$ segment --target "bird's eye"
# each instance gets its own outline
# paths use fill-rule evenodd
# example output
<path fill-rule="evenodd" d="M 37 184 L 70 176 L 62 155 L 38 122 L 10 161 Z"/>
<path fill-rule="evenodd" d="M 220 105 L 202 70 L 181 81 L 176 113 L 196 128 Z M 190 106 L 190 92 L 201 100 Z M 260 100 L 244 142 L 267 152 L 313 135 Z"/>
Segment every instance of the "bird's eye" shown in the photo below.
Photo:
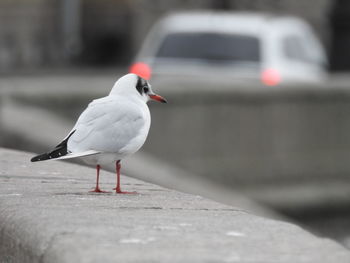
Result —
<path fill-rule="evenodd" d="M 146 86 L 144 86 L 143 89 L 144 93 L 148 93 L 149 92 L 149 88 Z"/>

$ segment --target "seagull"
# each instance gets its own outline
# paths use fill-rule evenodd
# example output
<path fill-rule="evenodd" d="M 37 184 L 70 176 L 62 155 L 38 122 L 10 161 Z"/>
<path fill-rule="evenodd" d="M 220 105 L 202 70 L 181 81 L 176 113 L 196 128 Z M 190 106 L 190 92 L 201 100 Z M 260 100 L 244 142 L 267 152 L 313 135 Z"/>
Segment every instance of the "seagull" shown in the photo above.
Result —
<path fill-rule="evenodd" d="M 115 163 L 117 179 L 116 188 L 112 189 L 117 193 L 126 194 L 136 192 L 126 192 L 121 190 L 120 181 L 121 160 L 131 155 L 139 150 L 145 142 L 149 131 L 151 120 L 150 112 L 147 103 L 150 99 L 164 103 L 167 103 L 166 99 L 154 93 L 148 81 L 137 75 L 130 73 L 117 80 L 108 96 L 93 100 L 79 117 L 75 125 L 69 133 L 55 148 L 48 152 L 36 156 L 31 159 L 32 162 L 48 160 L 58 160 L 74 158 L 80 158 L 88 164 L 96 166 L 96 184 L 95 189 L 89 192 L 103 193 L 107 192 L 100 189 L 99 182 L 100 168 L 104 165 Z"/>

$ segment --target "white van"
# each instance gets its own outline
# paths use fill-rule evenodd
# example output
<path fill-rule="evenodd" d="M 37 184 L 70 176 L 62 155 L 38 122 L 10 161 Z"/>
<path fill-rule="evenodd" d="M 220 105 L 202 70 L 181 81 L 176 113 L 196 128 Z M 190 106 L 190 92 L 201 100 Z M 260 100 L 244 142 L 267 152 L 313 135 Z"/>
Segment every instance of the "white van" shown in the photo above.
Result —
<path fill-rule="evenodd" d="M 135 59 L 135 63 L 131 66 L 130 71 L 148 77 L 152 72 L 152 79 L 166 75 L 193 77 L 208 77 L 212 76 L 218 79 L 246 80 L 258 81 L 271 86 L 288 83 L 306 83 L 323 81 L 326 75 L 326 69 L 327 61 L 323 48 L 306 22 L 296 17 L 243 12 L 183 12 L 168 15 L 156 23 L 148 35 Z"/>

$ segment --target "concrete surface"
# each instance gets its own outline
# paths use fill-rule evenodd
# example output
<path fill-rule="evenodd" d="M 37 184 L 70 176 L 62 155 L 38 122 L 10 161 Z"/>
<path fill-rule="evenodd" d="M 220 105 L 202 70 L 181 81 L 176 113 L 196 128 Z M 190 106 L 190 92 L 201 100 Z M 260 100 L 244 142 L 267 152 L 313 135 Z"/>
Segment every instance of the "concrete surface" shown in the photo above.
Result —
<path fill-rule="evenodd" d="M 327 83 L 320 87 L 264 87 L 238 86 L 228 81 L 225 86 L 216 87 L 214 79 L 199 79 L 200 84 L 195 84 L 184 78 L 174 79 L 152 82 L 154 90 L 167 97 L 170 102 L 166 105 L 150 104 L 152 115 L 152 125 L 149 137 L 143 149 L 156 157 L 190 172 L 223 184 L 242 192 L 252 198 L 289 214 L 293 214 L 300 210 L 313 213 L 321 209 L 335 207 L 339 210 L 350 205 L 349 184 L 350 164 L 347 159 L 350 148 L 350 91 L 345 80 L 332 83 Z M 87 73 L 10 76 L 0 79 L 2 103 L 0 121 L 0 125 L 7 129 L 7 134 L 22 133 L 27 130 L 38 132 L 45 130 L 41 135 L 46 140 L 47 134 L 55 132 L 46 122 L 44 115 L 57 115 L 70 120 L 71 126 L 91 99 L 106 95 L 121 72 L 115 74 Z M 24 137 L 16 136 L 11 146 L 7 137 L 0 138 L 0 144 L 18 148 L 28 147 L 28 140 L 22 141 Z M 33 119 L 27 116 L 37 116 L 34 125 L 26 125 L 25 130 L 19 127 L 22 122 L 22 127 Z M 40 151 L 34 146 L 41 142 L 35 141 L 29 151 Z M 50 112 L 40 113 L 34 107 L 46 109 Z"/>
<path fill-rule="evenodd" d="M 50 161 L 39 163 L 29 163 L 31 154 L 1 149 L 0 154 L 0 262 L 191 262 L 334 262 L 338 263 L 350 261 L 350 252 L 331 240 L 317 238 L 299 227 L 291 224 L 258 217 L 239 208 L 223 205 L 201 197 L 174 191 L 123 176 L 122 183 L 125 190 L 138 190 L 138 195 L 94 194 L 86 192 L 94 185 L 95 170 L 89 168 L 61 162 Z M 114 175 L 103 171 L 102 176 L 102 189 L 109 190 L 114 187 Z"/>
<path fill-rule="evenodd" d="M 193 194 L 198 194 L 226 204 L 236 206 L 238 203 L 240 207 L 266 217 L 278 219 L 282 219 L 282 216 L 267 208 L 259 205 L 229 188 L 201 177 L 192 174 L 185 170 L 173 166 L 169 163 L 159 160 L 148 153 L 141 151 L 122 162 L 123 169 L 129 176 L 169 188 Z M 56 145 L 60 139 L 65 137 L 67 132 L 71 130 L 73 123 L 48 111 L 44 111 L 32 106 L 19 104 L 14 101 L 7 101 L 2 106 L 1 122 L 6 133 L 11 135 L 13 139 L 9 139 L 4 136 L 0 137 L 0 142 L 4 145 L 8 140 L 12 142 L 15 137 L 17 146 L 21 144 L 21 149 L 29 151 L 34 149 L 37 153 L 44 152 Z M 115 173 L 115 164 L 104 168 Z M 75 159 L 70 161 L 87 165 Z M 39 133 L 38 130 L 45 131 Z"/>
<path fill-rule="evenodd" d="M 153 88 L 171 101 L 167 106 L 150 103 L 153 118 L 150 135 L 144 148 L 148 155 L 137 155 L 124 162 L 124 169 L 129 175 L 172 188 L 205 196 L 230 205 L 238 205 L 257 214 L 271 217 L 271 211 L 252 202 L 248 198 L 261 202 L 298 221 L 304 223 L 315 233 L 334 238 L 350 248 L 350 234 L 348 224 L 350 217 L 348 210 L 350 204 L 349 181 L 350 163 L 346 160 L 349 149 L 349 129 L 348 106 L 350 99 L 349 76 L 332 79 L 321 87 L 262 87 L 240 86 L 230 82 L 220 87 L 215 86 L 215 80 L 201 78 L 202 85 L 191 83 L 186 79 L 152 80 Z M 0 77 L 0 145 L 35 152 L 44 151 L 57 144 L 57 140 L 64 137 L 77 117 L 90 100 L 108 93 L 112 84 L 122 71 L 76 71 L 5 76 Z M 164 163 L 170 163 L 164 174 Z M 163 168 L 158 170 L 159 162 Z"/>

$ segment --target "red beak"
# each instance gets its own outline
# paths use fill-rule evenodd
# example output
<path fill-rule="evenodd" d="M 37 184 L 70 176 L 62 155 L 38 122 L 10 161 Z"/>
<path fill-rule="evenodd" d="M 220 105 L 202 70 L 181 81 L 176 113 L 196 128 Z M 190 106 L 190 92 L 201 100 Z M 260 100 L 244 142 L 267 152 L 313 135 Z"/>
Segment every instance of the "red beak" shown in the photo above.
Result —
<path fill-rule="evenodd" d="M 161 96 L 156 94 L 149 94 L 149 97 L 154 100 L 164 103 L 167 103 L 167 100 Z"/>

